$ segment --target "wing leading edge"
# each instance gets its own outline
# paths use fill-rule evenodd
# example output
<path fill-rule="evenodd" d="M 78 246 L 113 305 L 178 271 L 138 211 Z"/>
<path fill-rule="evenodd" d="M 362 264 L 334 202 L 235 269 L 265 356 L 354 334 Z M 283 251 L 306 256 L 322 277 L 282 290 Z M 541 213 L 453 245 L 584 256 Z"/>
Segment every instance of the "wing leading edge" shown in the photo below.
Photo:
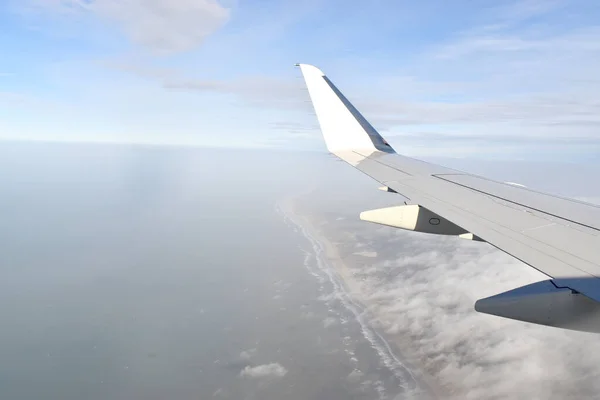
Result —
<path fill-rule="evenodd" d="M 335 86 L 322 71 L 311 65 L 299 64 L 328 150 L 335 155 L 384 185 L 387 191 L 401 194 L 410 199 L 412 204 L 362 212 L 361 220 L 426 233 L 452 235 L 467 239 L 485 241 L 549 276 L 549 280 L 522 287 L 477 301 L 475 307 L 476 311 L 534 323 L 570 329 L 600 333 L 600 252 L 595 251 L 600 245 L 600 207 L 531 190 L 527 188 L 495 181 L 403 156 L 397 153 Z"/>

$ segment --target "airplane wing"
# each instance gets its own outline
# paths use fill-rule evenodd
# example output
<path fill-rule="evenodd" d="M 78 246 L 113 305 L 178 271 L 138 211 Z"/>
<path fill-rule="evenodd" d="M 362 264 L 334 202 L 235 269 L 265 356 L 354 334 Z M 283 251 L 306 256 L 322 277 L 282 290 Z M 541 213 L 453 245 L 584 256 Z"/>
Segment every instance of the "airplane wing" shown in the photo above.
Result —
<path fill-rule="evenodd" d="M 404 229 L 434 234 L 453 235 L 468 239 L 486 242 L 547 275 L 551 279 L 522 287 L 477 301 L 474 308 L 480 312 L 545 325 L 590 332 L 600 332 L 600 206 L 539 192 L 519 185 L 500 182 L 399 155 L 345 97 L 323 72 L 311 65 L 296 64 L 300 67 L 328 149 L 333 154 L 384 185 L 383 189 L 410 199 L 410 204 L 362 212 L 360 216 L 362 220 Z"/>

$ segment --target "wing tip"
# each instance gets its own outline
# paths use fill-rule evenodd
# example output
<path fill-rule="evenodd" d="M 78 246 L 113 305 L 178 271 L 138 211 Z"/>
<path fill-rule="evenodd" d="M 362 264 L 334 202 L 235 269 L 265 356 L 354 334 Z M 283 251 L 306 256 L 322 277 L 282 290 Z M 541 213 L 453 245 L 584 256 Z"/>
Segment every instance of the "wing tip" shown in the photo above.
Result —
<path fill-rule="evenodd" d="M 325 75 L 320 69 L 313 65 L 309 64 L 300 63 L 296 63 L 295 66 L 300 67 L 303 73 L 303 74 L 310 73 L 316 74 L 321 76 L 325 76 Z"/>

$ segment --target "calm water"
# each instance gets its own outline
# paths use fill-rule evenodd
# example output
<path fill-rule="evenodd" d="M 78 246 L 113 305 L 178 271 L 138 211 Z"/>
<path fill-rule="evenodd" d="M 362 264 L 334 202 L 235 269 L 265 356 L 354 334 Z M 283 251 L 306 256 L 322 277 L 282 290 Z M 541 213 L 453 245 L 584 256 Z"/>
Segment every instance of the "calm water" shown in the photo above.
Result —
<path fill-rule="evenodd" d="M 326 299 L 333 287 L 309 272 L 318 263 L 310 242 L 285 222 L 275 209 L 278 198 L 309 185 L 319 169 L 316 155 L 208 150 L 162 149 L 147 147 L 5 143 L 0 146 L 0 316 L 0 399 L 203 399 L 214 398 L 249 399 L 390 399 L 401 391 L 399 378 L 387 369 L 347 309 Z"/>

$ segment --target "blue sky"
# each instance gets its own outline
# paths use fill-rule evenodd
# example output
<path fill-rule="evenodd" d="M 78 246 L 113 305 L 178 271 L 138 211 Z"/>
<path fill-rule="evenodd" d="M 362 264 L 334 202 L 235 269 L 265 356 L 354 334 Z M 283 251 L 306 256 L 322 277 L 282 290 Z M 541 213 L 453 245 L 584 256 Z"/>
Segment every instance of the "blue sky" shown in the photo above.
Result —
<path fill-rule="evenodd" d="M 591 0 L 429 1 L 376 0 L 371 2 L 331 0 L 282 1 L 186 0 L 8 0 L 0 1 L 0 49 L 0 139 L 82 141 L 314 149 L 324 149 L 296 61 L 318 65 L 397 149 L 411 155 L 474 156 L 492 157 L 509 154 L 519 159 L 533 156 L 594 159 L 600 148 L 600 3 Z"/>

